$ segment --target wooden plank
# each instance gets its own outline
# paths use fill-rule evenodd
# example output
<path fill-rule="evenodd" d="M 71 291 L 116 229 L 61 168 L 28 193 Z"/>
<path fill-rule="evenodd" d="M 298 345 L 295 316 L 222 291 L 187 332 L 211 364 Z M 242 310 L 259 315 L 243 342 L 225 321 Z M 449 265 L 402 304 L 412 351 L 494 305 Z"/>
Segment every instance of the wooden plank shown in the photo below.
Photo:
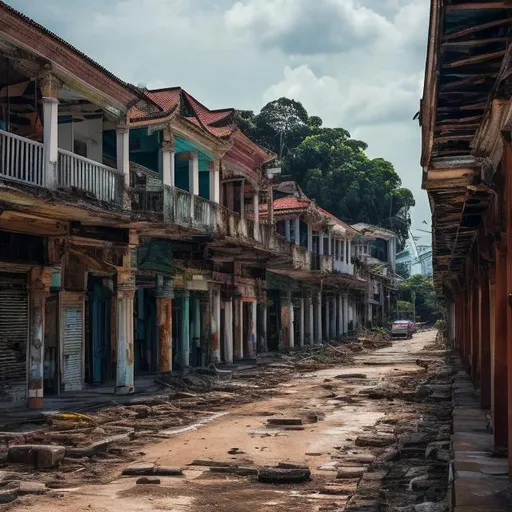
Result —
<path fill-rule="evenodd" d="M 470 40 L 472 39 L 461 41 L 447 41 L 441 44 L 441 46 L 446 47 L 473 46 L 478 46 L 487 44 L 498 43 L 502 43 L 506 44 L 508 42 L 508 38 L 504 37 L 495 37 L 491 38 L 477 39 Z"/>
<path fill-rule="evenodd" d="M 512 3 L 508 0 L 500 0 L 502 1 L 484 2 L 467 3 L 459 4 L 455 4 L 447 5 L 445 8 L 447 12 L 465 10 L 473 10 L 496 9 L 512 9 Z"/>
<path fill-rule="evenodd" d="M 512 18 L 508 18 L 506 19 L 502 19 L 481 24 L 470 27 L 444 36 L 443 41 L 451 40 L 468 35 L 491 28 L 506 25 L 512 23 Z"/>
<path fill-rule="evenodd" d="M 462 59 L 460 59 L 444 65 L 442 68 L 449 69 L 466 65 L 470 64 L 474 64 L 484 62 L 505 56 L 506 50 L 501 50 L 499 51 L 484 54 Z"/>

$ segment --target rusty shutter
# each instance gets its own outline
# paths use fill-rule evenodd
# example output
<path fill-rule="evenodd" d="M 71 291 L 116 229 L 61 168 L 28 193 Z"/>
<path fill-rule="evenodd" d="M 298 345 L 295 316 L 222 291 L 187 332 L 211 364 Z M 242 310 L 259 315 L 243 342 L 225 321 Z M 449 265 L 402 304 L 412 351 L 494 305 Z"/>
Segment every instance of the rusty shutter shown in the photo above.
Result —
<path fill-rule="evenodd" d="M 10 401 L 23 400 L 26 396 L 27 360 L 28 331 L 29 313 L 26 274 L 6 273 L 0 273 L 0 401 Z"/>
<path fill-rule="evenodd" d="M 83 377 L 83 326 L 84 304 L 84 295 L 81 293 L 61 292 L 61 329 L 62 351 L 62 382 L 64 391 L 76 391 L 82 389 Z"/>

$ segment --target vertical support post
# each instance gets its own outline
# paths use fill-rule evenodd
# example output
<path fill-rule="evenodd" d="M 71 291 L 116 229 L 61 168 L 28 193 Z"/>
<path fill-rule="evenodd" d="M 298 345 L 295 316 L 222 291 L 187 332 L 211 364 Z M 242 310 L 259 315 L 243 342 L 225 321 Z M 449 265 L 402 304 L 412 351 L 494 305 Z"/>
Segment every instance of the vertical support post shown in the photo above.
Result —
<path fill-rule="evenodd" d="M 28 407 L 38 409 L 43 408 L 44 392 L 44 387 L 43 383 L 44 375 L 44 355 L 45 313 L 46 298 L 49 292 L 51 274 L 42 267 L 34 267 L 30 273 L 29 300 L 30 304 L 29 352 L 28 356 L 29 360 L 28 393 Z"/>
<path fill-rule="evenodd" d="M 323 341 L 322 326 L 322 293 L 323 292 L 319 291 L 317 297 L 317 325 L 316 342 L 318 343 L 322 343 Z"/>
<path fill-rule="evenodd" d="M 43 113 L 43 134 L 45 186 L 50 189 L 55 189 L 57 185 L 58 140 L 58 92 L 62 85 L 58 79 L 47 70 L 41 78 L 40 83 L 42 95 Z"/>
<path fill-rule="evenodd" d="M 135 278 L 130 271 L 118 272 L 117 281 L 117 352 L 116 394 L 129 394 L 134 392 L 134 333 L 133 316 L 135 285 Z"/>
<path fill-rule="evenodd" d="M 290 227 L 291 221 L 290 219 L 286 219 L 284 220 L 285 224 L 285 237 L 287 241 L 291 241 L 291 231 Z"/>
<path fill-rule="evenodd" d="M 314 324 L 314 308 L 313 297 L 309 294 L 306 299 L 307 303 L 308 326 L 308 342 L 310 345 L 314 344 L 315 339 Z"/>
<path fill-rule="evenodd" d="M 330 297 L 326 297 L 325 302 L 325 332 L 324 336 L 327 342 L 331 340 L 330 326 L 331 324 L 331 316 L 330 307 L 331 301 Z"/>
<path fill-rule="evenodd" d="M 199 195 L 199 158 L 197 152 L 191 152 L 191 158 L 189 161 L 189 191 L 191 195 L 190 207 L 191 207 L 190 217 L 194 222 L 195 216 L 195 196 Z"/>
<path fill-rule="evenodd" d="M 300 245 L 300 216 L 297 216 L 295 219 L 295 244 L 298 248 Z"/>
<path fill-rule="evenodd" d="M 299 298 L 300 304 L 300 309 L 299 330 L 299 338 L 298 342 L 300 348 L 304 347 L 305 337 L 305 308 L 304 299 L 302 295 L 300 299 Z"/>
<path fill-rule="evenodd" d="M 507 263 L 506 247 L 497 248 L 496 257 L 496 281 L 495 328 L 494 395 L 494 443 L 496 448 L 506 448 L 508 445 L 508 380 L 507 375 L 508 371 L 507 364 L 507 291 L 506 287 Z M 467 337 L 467 328 L 463 334 Z M 463 311 L 467 312 L 466 307 Z"/>
<path fill-rule="evenodd" d="M 235 317 L 234 324 L 234 359 L 239 360 L 243 359 L 244 355 L 243 348 L 243 307 L 241 297 L 235 297 L 234 302 L 234 313 Z"/>
<path fill-rule="evenodd" d="M 489 280 L 487 272 L 482 269 L 479 284 L 479 299 L 480 307 L 479 316 L 481 320 L 481 408 L 485 409 L 490 409 L 491 405 L 491 351 L 490 328 L 490 303 Z M 450 327 L 450 334 L 452 333 L 453 327 L 453 313 L 452 316 L 452 324 Z M 453 312 L 453 306 L 449 309 Z"/>
<path fill-rule="evenodd" d="M 191 340 L 191 344 L 192 358 L 193 366 L 200 365 L 200 362 L 196 359 L 198 359 L 198 355 L 199 349 L 201 342 L 201 321 L 200 300 L 199 295 L 196 292 L 192 298 L 192 323 Z"/>
<path fill-rule="evenodd" d="M 288 312 L 289 318 L 289 349 L 293 349 L 295 345 L 294 326 L 295 319 L 294 318 L 294 310 L 292 297 L 292 293 L 288 291 L 288 301 L 287 299 L 289 314 Z"/>
<path fill-rule="evenodd" d="M 210 354 L 210 360 L 215 363 L 220 362 L 220 289 L 214 287 L 211 291 L 212 300 L 211 301 L 212 308 L 211 315 L 211 331 Z"/>
<path fill-rule="evenodd" d="M 240 215 L 241 219 L 245 219 L 245 180 L 243 179 L 241 180 L 240 193 Z"/>
<path fill-rule="evenodd" d="M 211 323 L 211 315 L 210 300 L 209 295 L 205 293 L 201 296 L 200 300 L 201 316 L 201 364 L 202 366 L 206 365 L 209 345 L 210 341 Z"/>
<path fill-rule="evenodd" d="M 268 352 L 268 341 L 267 335 L 268 337 L 267 328 L 268 330 L 267 323 L 267 304 L 264 299 L 260 304 L 260 313 L 261 317 L 260 324 L 261 328 L 260 337 L 259 352 Z"/>
<path fill-rule="evenodd" d="M 224 302 L 224 346 L 225 362 L 230 363 L 234 362 L 233 361 L 233 302 L 231 298 Z"/>
<path fill-rule="evenodd" d="M 328 238 L 328 256 L 331 256 L 332 254 L 332 236 L 330 232 L 329 232 L 327 236 Z"/>
<path fill-rule="evenodd" d="M 323 232 L 320 232 L 319 235 L 318 239 L 319 241 L 319 247 L 318 254 L 323 255 L 324 253 L 324 236 Z"/>
<path fill-rule="evenodd" d="M 180 352 L 180 362 L 181 370 L 185 371 L 189 368 L 190 362 L 190 294 L 189 290 L 183 290 L 182 293 L 181 327 Z"/>
<path fill-rule="evenodd" d="M 257 301 L 255 300 L 250 302 L 248 310 L 248 342 L 249 358 L 255 358 L 256 356 L 257 318 Z"/>
<path fill-rule="evenodd" d="M 333 296 L 331 299 L 331 316 L 330 335 L 331 339 L 336 339 L 337 335 L 336 332 L 337 318 L 336 297 L 337 296 Z"/>
<path fill-rule="evenodd" d="M 347 293 L 343 294 L 343 330 L 344 334 L 348 333 L 349 312 L 348 295 Z"/>
<path fill-rule="evenodd" d="M 129 129 L 125 126 L 121 126 L 116 129 L 117 151 L 117 169 L 123 176 L 123 181 L 122 200 L 124 208 L 131 208 L 130 198 L 128 192 L 130 188 L 130 176 L 129 153 Z"/>
<path fill-rule="evenodd" d="M 172 312 L 173 284 L 171 279 L 158 276 L 158 280 L 156 294 L 157 320 L 158 326 L 158 367 L 160 373 L 171 372 L 172 370 L 173 353 L 172 332 Z"/>
<path fill-rule="evenodd" d="M 338 319 L 337 317 L 338 323 L 338 335 L 340 338 L 343 334 L 343 297 L 341 293 L 338 293 L 337 297 L 338 305 Z"/>
<path fill-rule="evenodd" d="M 210 170 L 210 191 L 209 196 L 211 201 L 215 203 L 220 203 L 220 175 L 221 159 L 217 154 L 214 158 L 213 165 Z"/>
<path fill-rule="evenodd" d="M 307 236 L 308 234 L 307 241 L 307 247 L 309 252 L 311 253 L 313 249 L 312 227 L 312 225 L 311 224 L 308 220 L 307 227 Z"/>
<path fill-rule="evenodd" d="M 255 190 L 253 198 L 253 207 L 254 229 L 254 235 L 253 235 L 255 240 L 260 241 L 259 220 L 259 191 Z"/>
<path fill-rule="evenodd" d="M 164 132 L 164 139 L 162 143 L 162 159 L 163 193 L 164 205 L 163 209 L 164 221 L 169 222 L 173 222 L 173 191 L 175 175 L 175 164 L 174 139 L 167 128 Z"/>

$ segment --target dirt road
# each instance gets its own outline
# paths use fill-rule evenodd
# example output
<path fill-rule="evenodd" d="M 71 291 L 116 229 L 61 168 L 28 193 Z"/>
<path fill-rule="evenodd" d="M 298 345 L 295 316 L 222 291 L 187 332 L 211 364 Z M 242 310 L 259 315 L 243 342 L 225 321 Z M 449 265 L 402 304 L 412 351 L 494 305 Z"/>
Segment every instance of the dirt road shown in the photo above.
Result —
<path fill-rule="evenodd" d="M 389 379 L 412 378 L 425 370 L 415 362 L 420 358 L 426 360 L 430 357 L 424 348 L 435 340 L 435 332 L 417 333 L 412 341 L 397 341 L 391 347 L 358 357 L 353 366 L 298 374 L 277 388 L 269 399 L 233 408 L 207 424 L 180 432 L 161 442 L 146 446 L 138 462 L 156 463 L 162 466 L 184 467 L 184 476 L 159 476 L 160 484 L 150 485 L 135 484 L 138 477 L 121 477 L 105 485 L 87 485 L 72 489 L 58 490 L 43 496 L 26 496 L 8 506 L 10 510 L 96 512 L 112 511 L 239 512 L 250 510 L 289 512 L 296 511 L 345 510 L 346 503 L 358 484 L 358 478 L 337 478 L 343 459 L 371 456 L 374 451 L 356 446 L 355 441 L 362 434 L 390 435 L 399 414 L 414 414 L 401 401 L 390 399 L 375 400 L 365 396 L 362 391 L 384 385 Z M 284 462 L 308 465 L 312 472 L 311 481 L 303 484 L 276 485 L 259 483 L 255 477 L 211 472 L 208 467 L 190 464 L 196 459 L 236 463 L 242 466 L 272 466 Z M 268 418 L 301 418 L 303 425 L 296 430 L 267 427 Z M 327 493 L 326 487 L 336 494 Z M 392 415 L 395 420 L 386 422 Z"/>

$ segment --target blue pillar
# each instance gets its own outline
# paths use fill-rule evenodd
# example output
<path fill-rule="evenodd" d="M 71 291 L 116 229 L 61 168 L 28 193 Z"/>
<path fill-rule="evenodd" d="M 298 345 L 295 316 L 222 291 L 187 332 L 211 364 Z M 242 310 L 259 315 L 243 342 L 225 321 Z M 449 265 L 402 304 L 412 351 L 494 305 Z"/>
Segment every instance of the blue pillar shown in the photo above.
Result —
<path fill-rule="evenodd" d="M 182 296 L 182 312 L 181 333 L 180 362 L 182 370 L 189 367 L 190 351 L 190 329 L 189 325 L 190 319 L 190 293 L 188 290 L 184 290 Z"/>

